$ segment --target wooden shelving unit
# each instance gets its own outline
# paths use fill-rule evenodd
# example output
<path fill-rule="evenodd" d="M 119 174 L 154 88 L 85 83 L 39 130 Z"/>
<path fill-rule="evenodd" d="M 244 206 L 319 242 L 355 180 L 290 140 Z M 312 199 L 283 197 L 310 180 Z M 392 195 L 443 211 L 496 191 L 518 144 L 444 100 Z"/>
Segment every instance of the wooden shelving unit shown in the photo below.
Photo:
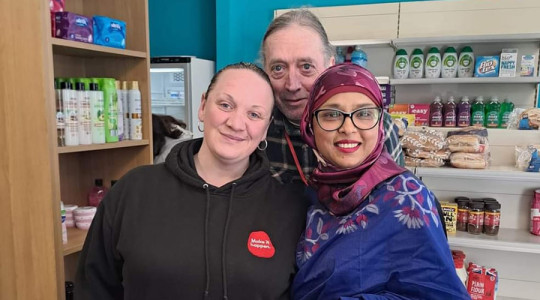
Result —
<path fill-rule="evenodd" d="M 0 186 L 5 193 L 0 202 L 0 207 L 3 212 L 0 222 L 0 232 L 3 239 L 0 253 L 2 257 L 0 298 L 17 300 L 32 299 L 64 299 L 64 281 L 74 279 L 78 254 L 82 248 L 87 231 L 68 229 L 68 243 L 63 245 L 61 235 L 60 200 L 67 204 L 86 205 L 87 193 L 93 185 L 96 178 L 101 178 L 107 187 L 112 180 L 119 179 L 128 171 L 138 166 L 152 163 L 151 111 L 150 100 L 148 17 L 148 2 L 143 0 L 92 0 L 67 0 L 65 10 L 90 17 L 101 15 L 125 21 L 127 25 L 126 36 L 126 50 L 60 39 L 51 37 L 51 22 L 48 1 L 40 0 L 25 1 L 1 1 L 0 12 L 5 30 L 1 37 L 3 46 L 0 55 L 2 62 L 0 81 L 3 98 L 0 113 L 0 140 L 9 142 L 0 144 L 0 163 L 3 176 Z M 129 81 L 138 81 L 142 102 L 143 140 L 70 147 L 58 147 L 56 140 L 54 77 L 106 77 Z"/>

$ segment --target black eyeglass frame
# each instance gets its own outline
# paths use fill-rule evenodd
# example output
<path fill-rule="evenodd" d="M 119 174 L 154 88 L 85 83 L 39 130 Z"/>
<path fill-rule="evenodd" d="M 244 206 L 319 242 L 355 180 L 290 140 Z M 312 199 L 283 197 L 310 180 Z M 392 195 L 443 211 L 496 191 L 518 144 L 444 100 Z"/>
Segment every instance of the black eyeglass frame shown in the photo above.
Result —
<path fill-rule="evenodd" d="M 318 125 L 322 130 L 329 132 L 335 131 L 340 129 L 343 125 L 344 124 L 347 117 L 350 118 L 352 123 L 357 129 L 362 130 L 369 130 L 373 128 L 379 124 L 383 114 L 382 108 L 376 107 L 371 107 L 367 108 L 363 107 L 365 108 L 360 108 L 353 111 L 349 113 L 342 111 L 338 109 L 332 109 L 328 108 L 320 109 L 314 111 L 314 115 Z M 353 115 L 359 111 L 363 110 L 367 110 L 367 109 L 371 110 L 372 109 L 376 109 L 379 113 L 379 115 L 376 121 L 372 127 L 368 128 L 362 128 L 358 127 L 356 123 L 354 122 Z M 319 118 L 319 113 L 323 111 L 333 111 L 341 113 L 343 117 L 342 122 L 336 129 L 330 130 L 325 129 L 320 123 Z"/>

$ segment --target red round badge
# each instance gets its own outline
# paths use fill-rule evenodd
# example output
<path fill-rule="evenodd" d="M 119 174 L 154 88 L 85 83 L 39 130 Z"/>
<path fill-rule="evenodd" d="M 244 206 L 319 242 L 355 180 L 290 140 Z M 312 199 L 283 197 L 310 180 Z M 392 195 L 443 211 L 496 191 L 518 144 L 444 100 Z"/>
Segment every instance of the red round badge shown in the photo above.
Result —
<path fill-rule="evenodd" d="M 267 233 L 263 231 L 257 231 L 251 233 L 248 239 L 247 245 L 249 252 L 255 256 L 263 258 L 272 258 L 275 253 L 275 249 Z"/>

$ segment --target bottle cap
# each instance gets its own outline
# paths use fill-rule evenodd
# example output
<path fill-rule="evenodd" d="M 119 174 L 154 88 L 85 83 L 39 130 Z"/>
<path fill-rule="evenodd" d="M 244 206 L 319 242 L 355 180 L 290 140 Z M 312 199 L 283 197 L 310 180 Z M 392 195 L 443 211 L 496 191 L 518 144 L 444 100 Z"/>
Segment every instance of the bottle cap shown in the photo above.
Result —
<path fill-rule="evenodd" d="M 473 52 L 472 48 L 470 46 L 467 46 L 463 47 L 461 51 L 462 53 L 465 52 Z"/>
<path fill-rule="evenodd" d="M 362 48 L 362 46 L 360 45 L 355 45 L 355 50 L 361 50 Z"/>
<path fill-rule="evenodd" d="M 488 210 L 492 210 L 499 209 L 501 208 L 501 204 L 497 202 L 487 202 L 485 205 L 485 209 Z"/>
<path fill-rule="evenodd" d="M 396 51 L 396 55 L 407 55 L 407 53 L 405 49 L 399 49 Z"/>
<path fill-rule="evenodd" d="M 138 90 L 138 81 L 134 81 L 130 82 L 131 84 L 129 85 L 129 89 L 132 90 Z"/>
<path fill-rule="evenodd" d="M 115 83 L 115 87 L 118 91 L 120 89 L 121 85 L 120 81 L 116 80 Z"/>
<path fill-rule="evenodd" d="M 484 207 L 484 202 L 480 201 L 474 201 L 474 200 L 469 202 L 469 207 L 472 209 L 483 209 Z"/>
<path fill-rule="evenodd" d="M 439 52 L 438 48 L 434 47 L 431 47 L 428 52 L 429 53 L 434 54 L 432 53 L 436 53 L 438 54 Z"/>
<path fill-rule="evenodd" d="M 415 48 L 412 53 L 412 55 L 423 55 L 423 51 L 421 49 L 417 48 Z"/>
<path fill-rule="evenodd" d="M 72 86 L 70 82 L 68 81 L 63 81 L 65 82 L 61 82 L 60 85 L 60 89 L 72 89 Z"/>
<path fill-rule="evenodd" d="M 461 101 L 466 102 L 470 101 L 468 100 L 470 99 L 466 96 L 463 96 L 461 100 Z"/>
<path fill-rule="evenodd" d="M 447 47 L 445 51 L 445 53 L 456 53 L 456 51 L 454 47 Z"/>
<path fill-rule="evenodd" d="M 122 90 L 127 90 L 128 88 L 128 82 L 126 81 L 122 81 Z"/>
<path fill-rule="evenodd" d="M 101 179 L 95 179 L 95 185 L 98 186 L 103 186 L 103 180 Z"/>
<path fill-rule="evenodd" d="M 85 90 L 85 87 L 83 82 L 76 82 L 75 87 L 76 90 L 83 91 Z"/>
<path fill-rule="evenodd" d="M 90 83 L 89 87 L 91 91 L 95 91 L 99 90 L 99 86 L 98 83 Z"/>
<path fill-rule="evenodd" d="M 457 197 L 456 198 L 455 196 L 454 201 L 457 202 L 461 200 L 470 201 L 470 198 L 469 197 L 459 196 Z"/>

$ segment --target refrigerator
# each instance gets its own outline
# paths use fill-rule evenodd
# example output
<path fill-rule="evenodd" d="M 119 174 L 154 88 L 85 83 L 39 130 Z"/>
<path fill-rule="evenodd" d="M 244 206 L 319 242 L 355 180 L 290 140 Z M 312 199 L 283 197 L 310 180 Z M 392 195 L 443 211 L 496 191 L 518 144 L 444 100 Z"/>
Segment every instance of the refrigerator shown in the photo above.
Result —
<path fill-rule="evenodd" d="M 169 115 L 187 123 L 187 129 L 193 133 L 194 138 L 202 137 L 202 133 L 197 129 L 198 117 L 198 112 L 200 105 L 202 95 L 206 90 L 215 71 L 215 62 L 190 56 L 161 56 L 151 58 L 150 71 L 151 103 L 152 114 L 160 114 Z"/>

